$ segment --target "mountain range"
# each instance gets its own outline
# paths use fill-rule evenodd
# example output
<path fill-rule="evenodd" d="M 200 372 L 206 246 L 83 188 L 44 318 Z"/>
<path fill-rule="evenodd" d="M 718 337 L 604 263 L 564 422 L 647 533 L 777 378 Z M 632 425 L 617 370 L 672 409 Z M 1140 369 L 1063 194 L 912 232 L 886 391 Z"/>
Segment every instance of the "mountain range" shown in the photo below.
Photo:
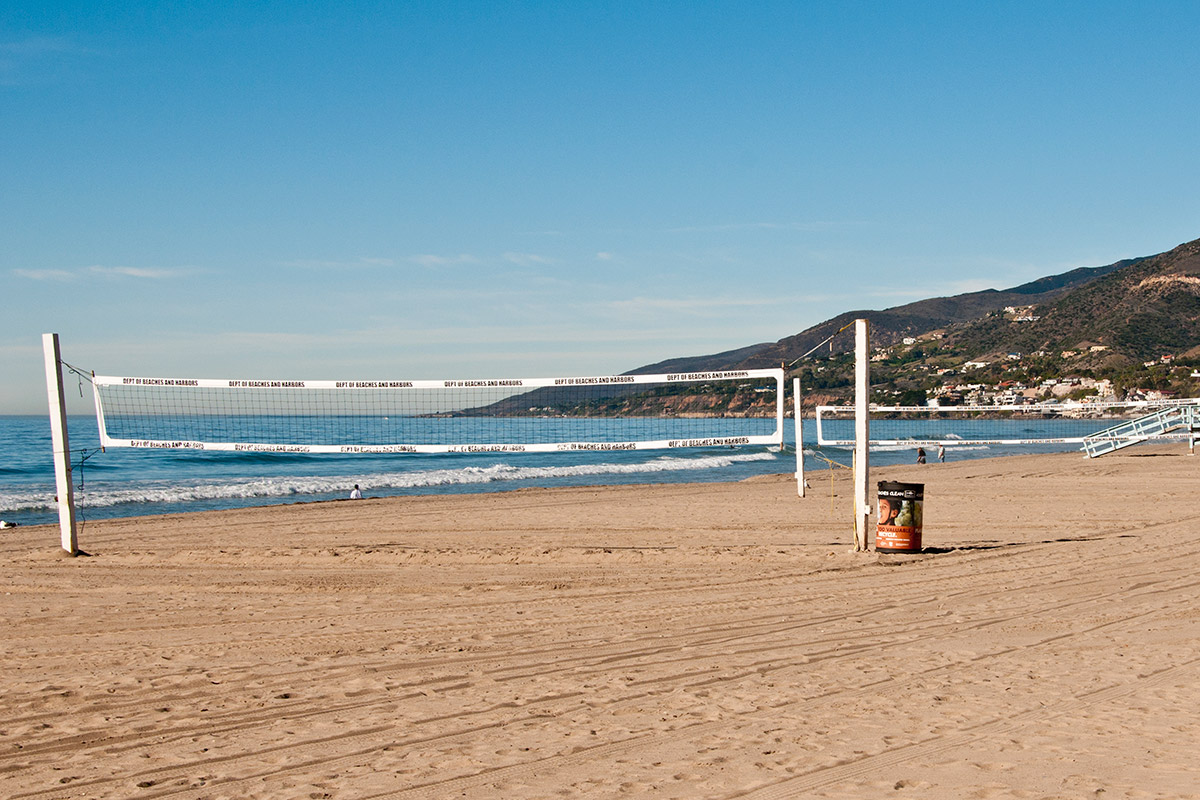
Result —
<path fill-rule="evenodd" d="M 920 405 L 945 382 L 1037 384 L 1049 378 L 1072 376 L 1110 379 L 1120 392 L 1143 388 L 1200 396 L 1200 382 L 1189 373 L 1188 365 L 1200 366 L 1200 238 L 1157 255 L 1119 261 L 1105 266 L 1079 268 L 1003 290 L 987 290 L 927 299 L 882 310 L 851 310 L 780 340 L 707 355 L 673 358 L 628 371 L 625 375 L 746 370 L 787 366 L 791 375 L 800 376 L 808 404 L 843 401 L 852 392 L 854 336 L 851 323 L 860 317 L 870 321 L 873 391 L 883 399 Z M 669 404 L 676 413 L 758 416 L 774 414 L 772 397 L 737 394 L 735 385 L 682 399 L 669 389 L 644 390 L 640 385 L 607 385 L 600 395 L 556 387 L 531 390 L 462 414 L 519 415 L 534 407 L 565 416 L 645 416 L 661 413 Z M 803 357 L 829 341 L 808 359 Z"/>
<path fill-rule="evenodd" d="M 1199 238 L 1157 255 L 1118 261 L 1107 266 L 1079 268 L 1003 290 L 987 290 L 928 299 L 881 310 L 851 310 L 775 342 L 759 343 L 716 354 L 668 359 L 633 370 L 629 374 L 748 369 L 789 365 L 833 335 L 830 352 L 843 353 L 853 349 L 853 331 L 835 337 L 838 331 L 860 317 L 870 320 L 872 346 L 883 349 L 910 339 L 937 337 L 940 349 L 951 350 L 965 361 L 1010 353 L 1082 351 L 1105 353 L 1098 363 L 1113 369 L 1168 355 L 1189 356 L 1200 354 L 1200 242 Z"/>

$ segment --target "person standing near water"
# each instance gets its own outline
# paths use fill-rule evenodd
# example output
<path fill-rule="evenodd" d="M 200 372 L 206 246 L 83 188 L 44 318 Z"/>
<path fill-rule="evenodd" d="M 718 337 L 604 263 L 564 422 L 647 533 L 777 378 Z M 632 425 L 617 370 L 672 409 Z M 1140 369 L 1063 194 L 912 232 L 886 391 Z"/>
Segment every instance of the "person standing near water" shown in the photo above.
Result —
<path fill-rule="evenodd" d="M 917 451 L 917 464 L 926 464 L 926 454 L 923 447 L 919 447 Z"/>
<path fill-rule="evenodd" d="M 350 500 L 357 500 L 362 499 L 362 494 L 359 485 L 355 484 L 350 494 Z"/>
<path fill-rule="evenodd" d="M 939 444 L 938 449 L 938 458 L 939 462 L 945 462 L 945 450 L 944 446 Z"/>

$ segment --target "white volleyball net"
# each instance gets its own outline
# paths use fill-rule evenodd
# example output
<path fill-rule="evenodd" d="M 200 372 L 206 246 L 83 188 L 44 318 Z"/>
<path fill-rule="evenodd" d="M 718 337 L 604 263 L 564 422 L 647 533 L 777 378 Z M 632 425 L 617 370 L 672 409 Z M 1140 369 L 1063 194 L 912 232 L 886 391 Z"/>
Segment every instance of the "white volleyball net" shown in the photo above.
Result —
<path fill-rule="evenodd" d="M 869 442 L 871 447 L 950 447 L 972 445 L 1025 445 L 1082 444 L 1086 438 L 1126 420 L 1136 419 L 1170 405 L 1196 403 L 1194 399 L 1160 401 L 1065 402 L 1009 405 L 915 406 L 869 406 Z M 816 408 L 817 442 L 823 446 L 853 447 L 855 438 L 854 406 L 824 406 Z M 1173 432 L 1157 437 L 1165 439 L 1186 438 L 1186 433 Z"/>
<path fill-rule="evenodd" d="M 199 379 L 92 376 L 102 446 L 119 447 L 313 453 L 362 453 L 543 452 L 783 444 L 783 369 L 641 375 L 432 381 Z"/>

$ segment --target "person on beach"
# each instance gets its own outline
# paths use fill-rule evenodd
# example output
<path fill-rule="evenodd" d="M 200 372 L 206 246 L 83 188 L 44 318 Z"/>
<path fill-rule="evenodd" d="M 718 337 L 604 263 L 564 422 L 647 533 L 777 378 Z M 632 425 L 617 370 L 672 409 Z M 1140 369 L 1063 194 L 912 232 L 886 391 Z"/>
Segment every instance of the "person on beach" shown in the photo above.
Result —
<path fill-rule="evenodd" d="M 944 446 L 939 444 L 938 449 L 938 458 L 939 462 L 945 462 L 945 450 Z"/>
<path fill-rule="evenodd" d="M 926 454 L 923 447 L 919 447 L 917 451 L 917 464 L 926 464 Z"/>
<path fill-rule="evenodd" d="M 350 500 L 358 500 L 362 499 L 362 494 L 359 485 L 355 484 L 350 494 Z"/>

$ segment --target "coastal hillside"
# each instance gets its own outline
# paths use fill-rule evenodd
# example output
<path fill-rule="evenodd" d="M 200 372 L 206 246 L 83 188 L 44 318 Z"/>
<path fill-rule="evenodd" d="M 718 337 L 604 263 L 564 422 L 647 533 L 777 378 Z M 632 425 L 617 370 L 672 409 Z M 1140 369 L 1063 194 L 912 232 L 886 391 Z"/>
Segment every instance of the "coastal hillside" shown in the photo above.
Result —
<path fill-rule="evenodd" d="M 1119 261 L 1105 266 L 1078 268 L 1065 273 L 1046 277 L 1006 290 L 991 289 L 951 296 L 932 298 L 881 310 L 859 309 L 842 313 L 805 330 L 772 343 L 763 343 L 715 354 L 670 359 L 630 370 L 631 374 L 726 369 L 766 368 L 790 363 L 858 318 L 870 320 L 872 344 L 882 348 L 942 328 L 968 325 L 1011 306 L 1047 306 L 1116 272 L 1163 257 L 1157 256 Z M 853 347 L 853 334 L 847 333 L 833 341 L 833 353 L 850 352 Z"/>
<path fill-rule="evenodd" d="M 1095 393 L 1118 396 L 1153 391 L 1197 397 L 1200 387 L 1192 374 L 1200 364 L 1200 239 L 1153 256 L 1119 261 L 1106 266 L 1081 268 L 1000 291 L 990 290 L 924 300 L 887 309 L 849 311 L 781 340 L 706 356 L 671 359 L 630 371 L 636 373 L 756 368 L 788 365 L 817 403 L 847 398 L 852 381 L 853 331 L 835 334 L 858 318 L 870 319 L 873 356 L 872 380 L 880 395 L 874 399 L 920 403 L 936 395 L 954 396 L 961 385 L 1005 385 L 1011 400 L 1014 386 L 1028 398 L 1051 396 L 1046 384 L 1067 377 Z M 832 343 L 803 361 L 797 359 L 833 335 Z"/>
<path fill-rule="evenodd" d="M 1144 397 L 1149 393 L 1200 396 L 1200 318 L 1200 238 L 1157 255 L 1071 270 L 1004 290 L 988 290 L 928 299 L 886 309 L 848 311 L 774 343 L 759 343 L 715 354 L 674 358 L 639 367 L 624 374 L 724 371 L 788 366 L 789 376 L 800 376 L 808 404 L 844 401 L 852 394 L 854 331 L 838 332 L 860 317 L 871 321 L 873 401 L 911 405 L 965 402 L 1019 402 L 1065 396 Z M 643 391 L 635 386 L 615 386 L 601 398 L 540 389 L 462 413 L 504 416 L 524 413 L 531 405 L 561 416 L 653 416 L 662 414 L 768 416 L 775 412 L 772 398 L 729 385 L 691 393 L 678 388 Z M 832 336 L 832 342 L 805 359 L 800 358 Z"/>
<path fill-rule="evenodd" d="M 1080 350 L 1102 347 L 1108 358 L 1130 363 L 1185 354 L 1200 345 L 1200 239 L 1182 245 L 1166 253 L 1129 264 L 1035 309 L 1023 324 L 1017 324 L 1001 315 L 988 315 L 964 327 L 950 339 L 970 356 L 983 356 L 997 351 Z"/>

